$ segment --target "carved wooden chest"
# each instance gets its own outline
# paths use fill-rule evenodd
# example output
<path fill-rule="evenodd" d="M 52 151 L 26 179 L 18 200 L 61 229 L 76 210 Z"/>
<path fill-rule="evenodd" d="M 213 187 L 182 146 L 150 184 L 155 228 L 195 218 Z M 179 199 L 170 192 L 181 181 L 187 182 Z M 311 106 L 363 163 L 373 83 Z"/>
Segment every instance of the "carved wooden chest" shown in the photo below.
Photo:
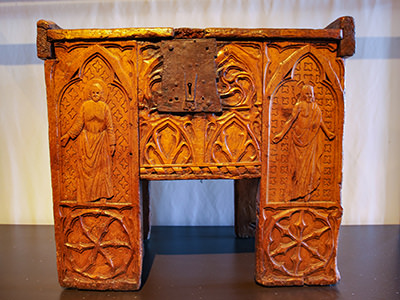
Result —
<path fill-rule="evenodd" d="M 134 290 L 140 288 L 144 239 L 148 231 L 147 207 L 148 203 L 147 181 L 165 179 L 235 179 L 236 231 L 239 236 L 251 236 L 256 226 L 256 281 L 263 285 L 334 284 L 340 279 L 336 264 L 337 239 L 342 212 L 340 200 L 344 103 L 344 58 L 354 54 L 354 25 L 352 17 L 342 17 L 324 29 L 228 29 L 148 28 L 63 30 L 52 22 L 38 21 L 37 56 L 45 60 L 52 180 L 59 281 L 62 286 L 89 289 Z"/>

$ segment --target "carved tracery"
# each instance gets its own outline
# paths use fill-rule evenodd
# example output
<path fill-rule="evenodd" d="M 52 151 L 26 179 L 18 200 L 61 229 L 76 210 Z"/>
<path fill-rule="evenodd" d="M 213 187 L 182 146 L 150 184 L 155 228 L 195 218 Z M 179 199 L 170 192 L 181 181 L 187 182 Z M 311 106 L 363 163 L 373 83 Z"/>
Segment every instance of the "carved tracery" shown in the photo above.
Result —
<path fill-rule="evenodd" d="M 219 79 L 218 87 L 225 107 L 248 109 L 253 106 L 261 103 L 261 96 L 257 88 L 260 87 L 261 78 L 258 74 L 262 74 L 260 63 L 260 48 L 258 44 L 239 44 L 234 43 L 226 45 L 219 50 L 216 62 L 218 66 Z"/>
<path fill-rule="evenodd" d="M 241 119 L 239 114 L 230 114 L 232 115 L 227 115 L 225 119 L 220 119 L 221 124 L 219 127 L 210 138 L 207 147 L 207 156 L 211 162 L 219 163 L 250 162 L 254 162 L 259 161 L 259 146 L 253 132 L 249 127 L 247 120 Z"/>
<path fill-rule="evenodd" d="M 261 44 L 244 42 L 235 44 L 223 43 L 219 44 L 215 63 L 217 67 L 218 79 L 218 90 L 220 94 L 223 108 L 222 113 L 205 113 L 204 118 L 199 118 L 192 114 L 172 113 L 166 114 L 157 111 L 157 100 L 162 92 L 162 79 L 164 60 L 157 43 L 141 43 L 139 49 L 140 56 L 138 63 L 139 100 L 142 108 L 139 118 L 141 139 L 140 144 L 141 154 L 141 176 L 150 179 L 162 175 L 165 179 L 179 175 L 179 178 L 192 178 L 201 174 L 205 177 L 209 176 L 223 178 L 231 176 L 242 176 L 248 172 L 254 176 L 260 172 L 261 112 L 262 94 L 261 86 L 262 76 L 262 63 Z M 229 163 L 229 170 L 221 165 Z"/>
<path fill-rule="evenodd" d="M 187 164 L 193 162 L 193 148 L 187 135 L 177 124 L 170 120 L 162 122 L 152 130 L 151 134 L 146 139 L 143 158 L 143 163 L 154 165 Z"/>
<path fill-rule="evenodd" d="M 126 89 L 128 82 L 126 74 L 122 70 L 118 69 L 117 58 L 109 51 L 103 48 L 96 46 L 92 46 L 91 51 L 87 50 L 88 56 L 81 58 L 65 73 L 71 76 L 60 94 L 60 111 L 59 113 L 61 117 L 60 128 L 61 135 L 68 133 L 77 117 L 80 108 L 84 102 L 88 100 L 87 87 L 92 81 L 96 80 L 102 83 L 104 90 L 103 101 L 109 107 L 113 120 L 115 137 L 117 145 L 113 159 L 119 164 L 112 164 L 113 184 L 116 191 L 123 190 L 128 185 L 129 168 L 128 164 L 129 150 L 128 143 L 129 135 L 129 101 L 130 97 Z M 77 163 L 80 159 L 79 152 L 78 139 L 69 141 L 66 146 L 61 148 L 61 160 L 63 164 L 62 181 L 63 196 L 65 200 L 76 201 L 78 183 L 80 174 L 77 168 Z M 129 200 L 126 194 L 116 193 L 111 202 L 125 202 Z"/>
<path fill-rule="evenodd" d="M 342 91 L 335 73 L 327 62 L 327 58 L 310 46 L 304 46 L 294 52 L 281 64 L 273 77 L 269 87 L 272 91 L 273 83 L 277 84 L 271 95 L 269 112 L 270 123 L 269 134 L 271 141 L 278 133 L 282 132 L 285 123 L 299 105 L 299 98 L 302 87 L 306 85 L 313 87 L 315 99 L 315 108 L 323 114 L 318 124 L 326 125 L 326 129 L 334 134 L 330 139 L 320 130 L 315 131 L 312 151 L 314 155 L 302 158 L 296 152 L 292 137 L 294 133 L 289 131 L 280 142 L 271 142 L 269 150 L 269 197 L 270 201 L 288 201 L 295 200 L 318 201 L 322 200 L 332 201 L 335 197 L 337 191 L 331 189 L 331 185 L 337 172 L 335 150 L 341 143 L 340 131 L 336 132 L 340 125 L 336 119 L 341 106 L 341 98 L 336 95 Z M 295 160 L 303 160 L 302 164 L 307 165 L 314 164 L 313 178 L 309 185 L 309 193 L 294 195 L 290 188 L 297 185 L 291 182 L 296 175 L 303 177 L 308 175 L 300 170 L 293 169 L 296 165 Z M 339 139 L 333 138 L 339 133 Z M 313 157 L 313 161 L 307 161 Z"/>
<path fill-rule="evenodd" d="M 342 159 L 344 58 L 354 53 L 354 22 L 351 17 L 342 17 L 324 29 L 128 28 L 111 30 L 63 30 L 52 22 L 38 21 L 38 56 L 45 61 L 57 255 L 60 285 L 82 289 L 139 289 L 143 258 L 141 207 L 146 193 L 139 188 L 139 179 L 211 179 L 212 178 L 240 179 L 255 178 L 250 189 L 253 197 L 259 189 L 257 209 L 256 282 L 265 285 L 333 284 L 340 280 L 336 263 L 337 238 L 342 212 L 340 205 L 341 161 Z M 108 151 L 88 151 L 84 155 L 104 158 L 104 163 L 88 167 L 92 171 L 85 185 L 90 185 L 97 172 L 110 175 L 98 177 L 109 192 L 99 196 L 96 187 L 94 193 L 86 193 L 86 198 L 78 195 L 82 189 L 83 170 L 78 167 L 85 158 L 79 141 L 83 128 L 94 136 L 105 136 L 89 144 Z M 213 68 L 201 80 L 204 87 L 210 83 L 218 107 L 211 109 L 207 99 L 208 92 L 201 93 L 198 108 L 193 88 L 198 72 L 202 72 L 201 56 L 196 53 L 195 42 L 204 46 L 201 52 L 208 53 L 207 65 Z M 179 59 L 169 53 L 186 52 L 183 63 L 187 61 L 194 64 L 194 72 L 189 63 L 178 82 L 173 82 L 173 73 L 179 73 Z M 177 110 L 171 102 L 185 94 L 185 105 Z M 173 96 L 165 93 L 183 84 L 184 89 Z M 237 200 L 248 196 L 242 187 Z M 171 63 L 178 71 L 164 72 Z M 167 109 L 161 109 L 159 99 L 162 98 Z M 91 96 L 85 93 L 92 85 Z M 184 78 L 189 73 L 195 80 Z M 307 156 L 298 149 L 306 148 Z M 183 50 L 191 43 L 190 51 Z"/>

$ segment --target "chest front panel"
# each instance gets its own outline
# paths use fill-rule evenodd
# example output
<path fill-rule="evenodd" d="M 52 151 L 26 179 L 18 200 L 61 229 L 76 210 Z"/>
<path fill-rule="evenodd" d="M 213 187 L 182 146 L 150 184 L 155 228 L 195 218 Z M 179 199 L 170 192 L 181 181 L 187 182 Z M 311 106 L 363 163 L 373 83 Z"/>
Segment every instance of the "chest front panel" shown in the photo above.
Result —
<path fill-rule="evenodd" d="M 137 28 L 102 30 L 63 30 L 52 22 L 38 21 L 38 55 L 45 60 L 52 182 L 59 281 L 62 286 L 89 289 L 108 289 L 127 290 L 140 288 L 143 254 L 142 218 L 147 195 L 147 180 L 194 179 L 235 179 L 235 203 L 244 206 L 235 209 L 256 210 L 257 220 L 249 220 L 250 227 L 256 224 L 256 282 L 266 285 L 334 284 L 339 278 L 336 262 L 337 241 L 342 212 L 340 200 L 344 109 L 344 57 L 354 53 L 354 24 L 352 18 L 342 17 L 324 29 L 207 29 Z"/>

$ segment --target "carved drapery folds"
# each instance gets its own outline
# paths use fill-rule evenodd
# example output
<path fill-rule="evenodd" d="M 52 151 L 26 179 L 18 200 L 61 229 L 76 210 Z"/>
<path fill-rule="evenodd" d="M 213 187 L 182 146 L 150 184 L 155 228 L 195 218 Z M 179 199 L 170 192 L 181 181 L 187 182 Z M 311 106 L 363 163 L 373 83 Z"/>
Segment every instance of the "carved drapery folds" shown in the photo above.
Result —
<path fill-rule="evenodd" d="M 86 43 L 82 42 L 70 43 L 55 43 L 54 50 L 58 60 L 46 60 L 46 73 L 51 74 L 48 79 L 49 119 L 52 160 L 52 165 L 58 165 L 58 170 L 52 173 L 56 231 L 59 268 L 65 270 L 58 274 L 61 286 L 74 286 L 87 289 L 137 289 L 140 285 L 142 253 L 140 220 L 134 217 L 140 213 L 138 204 L 139 188 L 137 149 L 131 142 L 137 141 L 133 120 L 137 119 L 136 82 L 129 77 L 136 73 L 136 42 L 112 43 Z"/>
<path fill-rule="evenodd" d="M 341 163 L 343 124 L 343 61 L 336 57 L 334 44 L 321 45 L 303 44 L 271 43 L 265 45 L 268 64 L 265 80 L 266 84 L 264 109 L 267 113 L 263 119 L 268 125 L 263 136 L 269 142 L 263 150 L 267 157 L 265 171 L 261 186 L 259 228 L 258 238 L 263 250 L 257 249 L 258 260 L 256 280 L 263 285 L 277 285 L 332 284 L 340 279 L 336 263 L 337 238 L 342 212 L 340 204 Z"/>
<path fill-rule="evenodd" d="M 342 17 L 324 29 L 255 29 L 215 28 L 201 29 L 145 28 L 65 30 L 50 22 L 38 21 L 38 56 L 45 60 L 52 180 L 59 281 L 62 286 L 89 289 L 135 290 L 140 288 L 143 246 L 141 204 L 148 201 L 147 180 L 178 179 L 235 179 L 235 205 L 248 205 L 241 227 L 247 231 L 241 236 L 250 236 L 256 222 L 250 210 L 257 204 L 256 281 L 263 285 L 311 285 L 334 284 L 340 279 L 336 263 L 337 241 L 342 212 L 340 201 L 344 107 L 344 69 L 343 58 L 354 53 L 354 20 L 350 17 Z"/>
<path fill-rule="evenodd" d="M 83 104 L 90 99 L 87 87 L 96 80 L 103 86 L 103 100 L 112 115 L 113 131 L 115 136 L 114 141 L 110 141 L 110 137 L 106 138 L 108 142 L 118 145 L 113 156 L 105 158 L 112 167 L 113 187 L 116 191 L 115 195 L 106 201 L 117 203 L 128 203 L 129 194 L 117 192 L 127 189 L 129 178 L 129 147 L 128 142 L 130 138 L 129 127 L 129 100 L 132 96 L 128 95 L 126 88 L 129 81 L 125 72 L 119 68 L 118 58 L 107 49 L 96 46 L 85 48 L 88 56 L 82 55 L 80 62 L 69 68 L 71 75 L 61 92 L 59 98 L 60 131 L 62 135 L 70 132 Z M 80 169 L 80 165 L 83 160 L 78 138 L 70 140 L 61 150 L 61 161 L 62 167 L 61 178 L 62 200 L 69 201 L 76 201 L 79 188 L 80 176 L 85 176 Z M 109 151 L 108 145 L 97 145 L 97 147 L 107 147 L 104 151 Z M 83 129 L 87 129 L 88 124 L 83 124 Z M 96 122 L 104 122 L 97 117 Z M 84 134 L 82 131 L 77 134 Z M 121 82 L 121 78 L 126 82 Z M 83 114 L 88 115 L 87 111 Z"/>
<path fill-rule="evenodd" d="M 269 136 L 271 140 L 284 130 L 284 124 L 291 118 L 296 118 L 287 130 L 283 138 L 278 143 L 271 142 L 269 148 L 269 201 L 293 201 L 297 200 L 318 201 L 329 201 L 335 197 L 334 181 L 340 180 L 341 167 L 337 163 L 336 149 L 341 146 L 341 135 L 342 129 L 337 119 L 343 110 L 342 88 L 338 80 L 338 76 L 332 68 L 327 57 L 310 46 L 303 46 L 292 53 L 279 67 L 276 74 L 272 78 L 268 88 L 273 89 L 269 109 L 270 126 L 269 131 Z M 306 84 L 314 89 L 314 105 L 304 108 L 295 117 L 294 114 L 300 105 L 301 91 Z M 334 135 L 330 138 L 325 132 L 325 129 Z M 319 127 L 309 133 L 309 127 Z M 308 182 L 298 182 L 307 177 Z"/>

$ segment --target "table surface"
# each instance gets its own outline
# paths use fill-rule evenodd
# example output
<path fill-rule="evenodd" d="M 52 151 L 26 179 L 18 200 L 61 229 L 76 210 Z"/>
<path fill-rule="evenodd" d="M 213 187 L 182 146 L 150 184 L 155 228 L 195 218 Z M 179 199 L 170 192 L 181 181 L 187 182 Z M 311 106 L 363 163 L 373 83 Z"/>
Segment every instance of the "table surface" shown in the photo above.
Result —
<path fill-rule="evenodd" d="M 129 292 L 98 291 L 86 291 L 60 288 L 57 279 L 55 244 L 53 226 L 37 225 L 0 225 L 0 300 L 25 299 L 95 300 L 108 299 L 266 299 L 392 299 L 400 299 L 400 225 L 364 226 L 342 226 L 340 232 L 338 256 L 338 264 L 342 279 L 337 285 L 317 287 L 285 287 L 267 288 L 256 284 L 254 280 L 254 239 L 241 239 L 235 238 L 233 227 L 153 227 L 151 239 L 145 242 L 145 252 L 142 285 L 141 290 Z"/>

